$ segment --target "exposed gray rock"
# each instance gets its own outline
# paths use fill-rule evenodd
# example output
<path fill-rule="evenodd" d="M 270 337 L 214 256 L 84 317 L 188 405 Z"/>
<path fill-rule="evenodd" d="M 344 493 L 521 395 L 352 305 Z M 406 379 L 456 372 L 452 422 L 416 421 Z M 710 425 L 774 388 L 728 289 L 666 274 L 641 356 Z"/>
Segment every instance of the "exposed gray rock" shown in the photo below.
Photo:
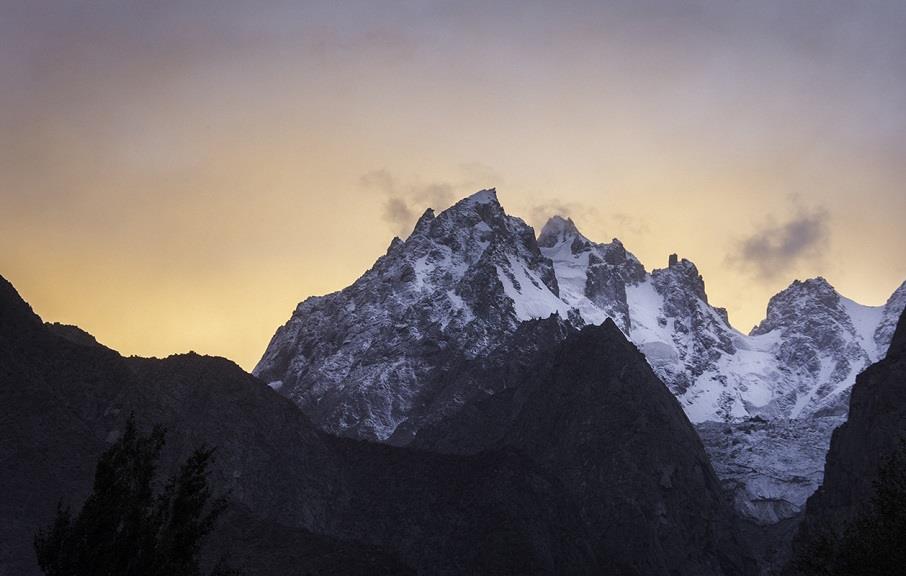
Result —
<path fill-rule="evenodd" d="M 548 310 L 543 306 L 553 303 L 565 319 L 570 309 L 558 299 L 559 288 L 551 261 L 540 253 L 533 230 L 521 220 L 504 214 L 492 189 L 473 195 L 435 217 L 431 211 L 425 212 L 407 241 L 394 241 L 387 253 L 353 285 L 337 293 L 308 299 L 299 305 L 289 321 L 277 331 L 254 373 L 268 382 L 280 382 L 279 390 L 296 402 L 319 427 L 335 433 L 387 441 L 402 422 L 420 415 L 425 406 L 446 409 L 435 400 L 445 394 L 443 381 L 436 376 L 450 363 L 483 356 L 516 330 L 520 322 Z"/>
<path fill-rule="evenodd" d="M 822 484 L 824 461 L 833 430 L 843 422 L 844 418 L 829 416 L 793 420 L 785 419 L 766 420 L 758 417 L 746 421 L 730 423 L 703 423 L 696 426 L 723 488 L 732 496 L 735 509 L 744 518 L 758 525 L 771 524 L 797 516 L 804 508 L 806 500 Z"/>
<path fill-rule="evenodd" d="M 506 347 L 522 322 L 556 315 L 576 328 L 611 318 L 643 352 L 694 422 L 742 420 L 755 415 L 770 419 L 845 414 L 849 388 L 857 373 L 886 350 L 890 320 L 906 303 L 906 288 L 901 288 L 885 308 L 862 306 L 840 296 L 823 278 L 797 282 L 771 299 L 766 319 L 747 337 L 730 326 L 726 310 L 710 305 L 701 274 L 692 262 L 671 254 L 667 268 L 646 272 L 642 264 L 616 239 L 607 244 L 594 243 L 580 233 L 571 219 L 554 216 L 543 228 L 536 242 L 531 227 L 503 211 L 492 190 L 477 193 L 437 215 L 427 209 L 406 241 L 394 239 L 386 255 L 350 287 L 336 293 L 304 301 L 274 337 L 254 372 L 292 399 L 323 429 L 348 436 L 399 442 L 417 432 L 419 425 L 455 411 L 488 384 L 459 382 L 451 389 L 448 374 L 463 362 L 482 361 L 495 350 Z"/>
<path fill-rule="evenodd" d="M 524 328 L 530 320 L 556 317 L 561 339 L 568 330 L 602 323 L 609 318 L 636 344 L 693 422 L 721 421 L 750 428 L 749 418 L 779 419 L 753 435 L 731 424 L 728 445 L 712 444 L 718 476 L 732 490 L 738 511 L 758 524 L 793 517 L 821 478 L 823 459 L 833 421 L 846 415 L 849 390 L 857 374 L 886 351 L 894 320 L 906 304 L 906 286 L 900 288 L 884 307 L 862 306 L 838 294 L 824 278 L 797 281 L 771 299 L 765 319 L 747 336 L 730 326 L 727 311 L 709 303 L 704 280 L 693 262 L 672 253 L 666 268 L 649 271 L 617 240 L 599 245 L 585 237 L 570 218 L 552 217 L 536 239 L 526 223 L 503 212 L 492 191 L 482 191 L 437 215 L 427 210 L 407 240 L 394 239 L 386 254 L 352 286 L 334 294 L 302 302 L 287 324 L 277 331 L 255 372 L 297 403 L 320 428 L 334 433 L 404 445 L 413 441 L 425 429 L 482 399 L 518 388 L 525 376 L 522 370 L 544 346 L 532 339 L 547 337 L 546 328 Z M 781 474 L 784 455 L 796 454 L 798 465 Z"/>

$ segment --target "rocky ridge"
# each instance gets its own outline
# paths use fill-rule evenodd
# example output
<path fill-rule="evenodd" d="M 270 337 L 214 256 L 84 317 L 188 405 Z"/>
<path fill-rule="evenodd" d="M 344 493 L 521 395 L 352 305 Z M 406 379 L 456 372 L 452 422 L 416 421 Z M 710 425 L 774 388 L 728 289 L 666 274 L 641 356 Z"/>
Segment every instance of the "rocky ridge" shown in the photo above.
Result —
<path fill-rule="evenodd" d="M 822 278 L 796 282 L 770 300 L 766 319 L 747 336 L 730 326 L 726 311 L 709 303 L 703 279 L 692 261 L 671 256 L 666 268 L 649 271 L 617 240 L 600 245 L 582 235 L 571 220 L 553 216 L 536 239 L 530 226 L 503 211 L 493 190 L 484 190 L 436 215 L 428 209 L 405 241 L 395 238 L 385 255 L 350 287 L 327 296 L 310 298 L 299 304 L 289 321 L 278 329 L 254 372 L 296 402 L 320 427 L 335 433 L 387 442 L 402 424 L 432 419 L 428 413 L 456 411 L 470 391 L 449 392 L 445 375 L 452 365 L 485 357 L 506 344 L 523 321 L 556 315 L 576 327 L 601 324 L 608 317 L 644 352 L 650 364 L 679 400 L 693 422 L 742 420 L 755 416 L 771 419 L 845 413 L 847 393 L 857 373 L 881 356 L 890 339 L 890 318 L 899 314 L 906 301 L 906 282 L 884 307 L 863 306 L 841 296 Z"/>

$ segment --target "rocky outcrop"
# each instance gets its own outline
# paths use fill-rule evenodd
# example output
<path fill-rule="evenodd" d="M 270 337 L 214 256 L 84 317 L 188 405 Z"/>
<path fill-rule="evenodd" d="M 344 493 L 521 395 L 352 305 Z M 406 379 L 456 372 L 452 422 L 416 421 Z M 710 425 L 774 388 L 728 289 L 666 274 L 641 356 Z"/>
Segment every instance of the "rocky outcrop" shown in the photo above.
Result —
<path fill-rule="evenodd" d="M 559 290 L 552 263 L 540 253 L 532 229 L 521 220 L 504 214 L 492 189 L 477 193 L 435 217 L 430 210 L 421 218 L 407 241 L 395 240 L 385 256 L 351 286 L 339 292 L 301 302 L 286 325 L 278 330 L 254 373 L 294 400 L 321 429 L 356 437 L 387 441 L 401 423 L 419 416 L 424 406 L 437 406 L 436 399 L 445 395 L 443 380 L 436 375 L 460 360 L 483 356 L 514 332 L 522 320 L 551 314 L 551 304 L 565 319 L 569 308 L 558 299 Z"/>
<path fill-rule="evenodd" d="M 833 430 L 845 420 L 841 417 L 828 416 L 817 418 L 768 420 L 756 417 L 742 422 L 725 423 L 707 422 L 696 426 L 717 474 L 726 492 L 733 498 L 734 506 L 741 517 L 757 525 L 773 524 L 797 516 L 804 509 L 806 501 L 822 483 L 824 463 Z"/>

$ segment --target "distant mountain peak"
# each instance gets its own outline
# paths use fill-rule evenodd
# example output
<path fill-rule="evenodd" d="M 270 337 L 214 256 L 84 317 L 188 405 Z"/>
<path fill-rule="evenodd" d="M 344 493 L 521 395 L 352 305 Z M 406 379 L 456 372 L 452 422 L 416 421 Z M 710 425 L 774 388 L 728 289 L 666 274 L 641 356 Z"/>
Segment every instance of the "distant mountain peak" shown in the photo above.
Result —
<path fill-rule="evenodd" d="M 556 317 L 576 328 L 612 321 L 637 345 L 694 421 L 748 417 L 797 417 L 828 409 L 837 410 L 856 373 L 885 351 L 906 298 L 905 286 L 886 308 L 864 307 L 840 296 L 823 277 L 797 281 L 771 299 L 766 319 L 746 337 L 731 327 L 726 310 L 709 304 L 704 281 L 694 261 L 669 254 L 666 267 L 649 271 L 621 242 L 597 243 L 584 236 L 569 216 L 551 216 L 538 234 L 520 218 L 507 214 L 492 188 L 467 196 L 439 213 L 426 209 L 406 241 L 395 240 L 386 254 L 356 282 L 342 291 L 302 302 L 287 324 L 278 330 L 254 372 L 267 382 L 280 383 L 280 391 L 297 402 L 320 426 L 333 432 L 386 441 L 404 422 L 408 432 L 417 433 L 417 423 L 458 408 L 474 390 L 446 389 L 445 364 L 480 359 L 499 346 L 509 350 L 519 327 L 534 319 Z"/>
<path fill-rule="evenodd" d="M 499 206 L 499 201 L 498 201 L 496 188 L 487 188 L 474 193 L 463 200 L 461 202 L 476 204 L 495 204 Z"/>
<path fill-rule="evenodd" d="M 433 209 L 427 208 L 424 212 L 420 217 L 416 223 L 412 234 L 417 234 L 426 230 L 429 225 L 435 218 L 435 213 Z"/>
<path fill-rule="evenodd" d="M 774 295 L 769 301 L 765 319 L 752 330 L 753 335 L 764 334 L 780 327 L 789 327 L 801 323 L 803 315 L 813 315 L 819 310 L 837 313 L 840 308 L 840 296 L 834 288 L 825 278 L 820 276 L 804 280 L 795 279 L 788 287 Z"/>
<path fill-rule="evenodd" d="M 652 271 L 652 276 L 656 278 L 661 278 L 661 284 L 669 284 L 676 288 L 680 288 L 690 290 L 694 295 L 705 303 L 708 303 L 708 298 L 706 293 L 704 280 L 694 262 L 686 258 L 679 259 L 676 254 L 671 254 L 668 260 L 668 267 L 663 269 L 657 269 Z"/>
<path fill-rule="evenodd" d="M 544 247 L 552 247 L 563 242 L 573 242 L 577 239 L 586 243 L 590 242 L 585 236 L 580 233 L 577 227 L 571 218 L 555 215 L 544 224 L 538 237 L 538 245 Z"/>

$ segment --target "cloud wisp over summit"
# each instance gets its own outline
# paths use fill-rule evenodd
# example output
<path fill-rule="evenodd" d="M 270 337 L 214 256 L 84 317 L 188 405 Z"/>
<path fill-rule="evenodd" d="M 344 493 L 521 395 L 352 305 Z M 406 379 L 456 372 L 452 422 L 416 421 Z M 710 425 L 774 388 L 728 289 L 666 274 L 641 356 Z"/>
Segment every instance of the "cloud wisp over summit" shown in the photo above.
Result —
<path fill-rule="evenodd" d="M 822 258 L 830 237 L 829 216 L 827 210 L 819 209 L 808 211 L 799 209 L 787 222 L 778 223 L 773 218 L 748 236 L 738 241 L 733 251 L 727 257 L 727 262 L 736 267 L 747 271 L 764 280 L 772 280 L 788 272 L 805 260 Z"/>
<path fill-rule="evenodd" d="M 381 217 L 392 229 L 397 236 L 404 238 L 408 236 L 419 216 L 428 208 L 440 211 L 448 207 L 457 200 L 480 189 L 492 187 L 502 179 L 493 168 L 479 163 L 459 164 L 452 178 L 423 181 L 417 178 L 402 178 L 387 169 L 372 170 L 359 177 L 359 183 L 364 190 L 384 196 Z"/>
<path fill-rule="evenodd" d="M 444 182 L 433 182 L 425 184 L 403 184 L 387 170 L 375 170 L 365 174 L 360 178 L 360 182 L 363 187 L 377 192 L 386 196 L 382 209 L 382 219 L 392 226 L 395 234 L 401 237 L 406 237 L 410 232 L 417 218 L 426 207 L 443 208 L 449 205 L 454 199 L 454 186 Z"/>

